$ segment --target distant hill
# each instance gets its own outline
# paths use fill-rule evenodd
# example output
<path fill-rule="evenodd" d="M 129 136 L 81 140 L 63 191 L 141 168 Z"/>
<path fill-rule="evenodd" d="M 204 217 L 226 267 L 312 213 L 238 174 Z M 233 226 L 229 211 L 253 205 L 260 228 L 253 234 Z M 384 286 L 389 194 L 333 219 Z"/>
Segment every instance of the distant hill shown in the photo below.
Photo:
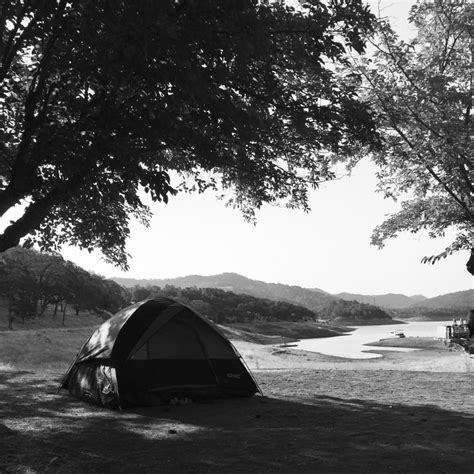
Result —
<path fill-rule="evenodd" d="M 182 288 L 169 285 L 163 288 L 156 288 L 150 292 L 149 297 L 161 296 L 171 298 L 190 306 L 216 323 L 220 324 L 235 323 L 244 323 L 260 321 L 291 321 L 295 322 L 308 321 L 317 321 L 319 318 L 317 314 L 304 307 L 285 302 L 256 297 L 245 294 L 240 294 L 215 288 L 200 288 L 192 287 Z"/>
<path fill-rule="evenodd" d="M 403 320 L 432 321 L 442 321 L 463 318 L 467 317 L 468 310 L 474 309 L 474 290 L 463 291 L 441 295 L 433 298 L 429 298 L 405 308 L 389 309 L 387 310 L 394 318 Z"/>
<path fill-rule="evenodd" d="M 410 306 L 412 308 L 447 309 L 474 309 L 474 289 L 445 294 L 418 302 Z"/>
<path fill-rule="evenodd" d="M 317 311 L 322 309 L 328 305 L 331 301 L 337 301 L 338 298 L 320 290 L 316 289 L 307 289 L 297 286 L 293 286 L 276 283 L 268 283 L 261 281 L 253 280 L 241 275 L 234 273 L 224 273 L 210 276 L 192 275 L 177 278 L 140 280 L 121 278 L 114 278 L 115 281 L 123 286 L 130 287 L 137 285 L 146 287 L 151 286 L 157 286 L 162 288 L 168 285 L 184 288 L 196 287 L 197 288 L 216 288 L 225 290 L 278 301 L 286 301 L 295 304 L 303 305 L 312 311 Z"/>
<path fill-rule="evenodd" d="M 408 296 L 401 294 L 365 295 L 344 292 L 334 295 L 318 288 L 304 288 L 297 286 L 253 280 L 235 273 L 224 273 L 210 276 L 192 275 L 169 279 L 145 279 L 113 278 L 116 282 L 126 287 L 132 288 L 136 286 L 143 287 L 157 286 L 162 288 L 167 285 L 183 288 L 191 287 L 202 288 L 216 288 L 242 294 L 300 305 L 318 314 L 320 318 L 344 324 L 361 324 L 365 322 L 370 324 L 390 322 L 389 315 L 395 319 L 400 318 L 435 320 L 449 319 L 462 316 L 467 309 L 474 308 L 474 290 L 469 290 L 446 294 L 431 298 L 420 295 Z"/>
<path fill-rule="evenodd" d="M 137 286 L 150 287 L 156 286 L 162 288 L 168 285 L 183 288 L 215 288 L 233 292 L 239 294 L 245 294 L 260 298 L 264 298 L 276 301 L 282 301 L 302 306 L 318 314 L 320 318 L 338 322 L 358 324 L 377 322 L 391 322 L 390 316 L 378 307 L 353 301 L 348 302 L 315 288 L 311 289 L 277 283 L 269 283 L 251 279 L 235 273 L 223 273 L 223 274 L 208 276 L 192 275 L 170 279 L 157 279 L 141 280 L 118 278 L 113 279 L 118 283 L 124 286 L 131 287 Z"/>
<path fill-rule="evenodd" d="M 336 295 L 345 300 L 354 300 L 363 303 L 372 303 L 384 308 L 390 314 L 392 318 L 401 319 L 435 321 L 449 320 L 466 317 L 467 310 L 474 308 L 474 290 L 463 291 L 446 294 L 431 298 L 427 298 L 423 296 L 419 295 L 409 297 L 401 294 L 371 295 L 363 295 L 347 293 L 341 293 Z"/>
<path fill-rule="evenodd" d="M 367 295 L 355 294 L 343 292 L 336 295 L 335 296 L 348 301 L 357 301 L 361 303 L 370 304 L 383 308 L 396 309 L 401 309 L 409 307 L 415 304 L 421 303 L 428 299 L 422 295 L 407 296 L 402 294 L 397 294 Z"/>

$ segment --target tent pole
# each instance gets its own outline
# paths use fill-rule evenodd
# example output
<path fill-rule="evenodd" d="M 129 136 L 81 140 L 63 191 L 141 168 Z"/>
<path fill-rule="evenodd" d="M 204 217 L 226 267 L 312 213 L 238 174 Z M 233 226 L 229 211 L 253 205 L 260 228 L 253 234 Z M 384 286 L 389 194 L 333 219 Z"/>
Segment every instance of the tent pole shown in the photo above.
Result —
<path fill-rule="evenodd" d="M 238 353 L 241 361 L 249 374 L 251 378 L 255 384 L 261 396 L 263 397 L 264 395 L 252 372 L 245 361 L 243 357 Z M 231 342 L 232 348 L 233 346 Z"/>
<path fill-rule="evenodd" d="M 80 355 L 83 349 L 89 341 L 91 339 L 92 335 L 87 339 L 87 340 L 81 347 L 75 358 L 64 375 L 63 376 L 59 385 L 57 389 L 56 394 L 58 394 L 63 387 L 65 381 L 69 374 L 69 373 L 79 358 L 79 353 Z"/>
<path fill-rule="evenodd" d="M 121 401 L 117 378 L 116 373 L 116 367 L 111 367 L 112 370 L 111 371 L 112 380 L 116 393 L 119 410 L 122 411 L 123 409 Z"/>

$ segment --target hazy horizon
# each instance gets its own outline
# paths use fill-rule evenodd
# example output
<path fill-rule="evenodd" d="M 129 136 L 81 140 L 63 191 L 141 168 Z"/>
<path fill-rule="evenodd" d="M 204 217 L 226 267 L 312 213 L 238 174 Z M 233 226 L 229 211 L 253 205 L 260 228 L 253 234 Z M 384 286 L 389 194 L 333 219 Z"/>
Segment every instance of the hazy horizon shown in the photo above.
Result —
<path fill-rule="evenodd" d="M 369 244 L 371 231 L 390 213 L 395 211 L 399 204 L 386 199 L 376 192 L 375 167 L 366 160 L 357 166 L 350 177 L 326 183 L 310 194 L 311 213 L 267 205 L 257 212 L 257 225 L 246 223 L 239 211 L 228 207 L 211 192 L 190 195 L 182 194 L 171 198 L 168 204 L 151 204 L 154 215 L 148 229 L 136 222 L 131 223 L 131 236 L 126 249 L 131 255 L 129 272 L 124 272 L 100 260 L 99 254 L 65 248 L 64 256 L 87 269 L 108 277 L 153 278 L 172 278 L 193 274 L 210 275 L 228 272 L 240 274 L 252 279 L 311 288 L 320 288 L 332 294 L 346 292 L 369 295 L 393 293 L 431 297 L 472 288 L 472 277 L 466 270 L 465 265 L 469 256 L 467 251 L 459 252 L 433 265 L 419 263 L 424 256 L 438 254 L 449 244 L 449 234 L 443 238 L 430 239 L 427 232 L 415 234 L 405 233 L 391 240 L 382 251 Z"/>
<path fill-rule="evenodd" d="M 473 288 L 460 289 L 452 292 L 444 293 L 438 295 L 428 296 L 419 293 L 415 294 L 409 294 L 397 292 L 377 293 L 360 293 L 349 291 L 341 291 L 334 293 L 328 291 L 324 288 L 316 286 L 309 287 L 276 281 L 268 281 L 251 278 L 246 275 L 229 271 L 225 271 L 220 273 L 206 274 L 199 274 L 195 273 L 193 274 L 179 275 L 175 277 L 149 277 L 139 278 L 128 276 L 115 276 L 113 275 L 106 277 L 114 280 L 122 280 L 120 279 L 139 281 L 170 280 L 175 280 L 194 276 L 199 277 L 210 277 L 219 276 L 227 274 L 231 274 L 250 279 L 251 280 L 271 284 L 281 284 L 291 286 L 296 286 L 310 290 L 320 290 L 326 292 L 331 295 L 337 295 L 343 293 L 374 297 L 388 295 L 402 295 L 410 298 L 422 296 L 428 298 L 432 298 L 448 294 L 472 290 Z"/>

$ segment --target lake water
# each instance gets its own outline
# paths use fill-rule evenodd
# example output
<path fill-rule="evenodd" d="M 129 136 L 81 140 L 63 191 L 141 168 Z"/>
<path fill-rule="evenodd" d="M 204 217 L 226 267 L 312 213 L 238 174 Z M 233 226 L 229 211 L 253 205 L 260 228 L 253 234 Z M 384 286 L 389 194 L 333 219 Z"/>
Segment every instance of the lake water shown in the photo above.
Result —
<path fill-rule="evenodd" d="M 355 330 L 345 335 L 333 337 L 312 339 L 305 339 L 298 342 L 296 348 L 303 350 L 352 359 L 365 359 L 382 357 L 382 354 L 364 352 L 370 350 L 377 350 L 412 351 L 418 349 L 402 348 L 393 348 L 370 346 L 363 346 L 367 343 L 375 342 L 381 339 L 393 337 L 391 331 L 401 330 L 408 337 L 436 337 L 437 327 L 444 325 L 451 324 L 451 321 L 425 321 L 423 322 L 408 322 L 407 324 L 387 325 L 365 326 L 357 326 Z"/>

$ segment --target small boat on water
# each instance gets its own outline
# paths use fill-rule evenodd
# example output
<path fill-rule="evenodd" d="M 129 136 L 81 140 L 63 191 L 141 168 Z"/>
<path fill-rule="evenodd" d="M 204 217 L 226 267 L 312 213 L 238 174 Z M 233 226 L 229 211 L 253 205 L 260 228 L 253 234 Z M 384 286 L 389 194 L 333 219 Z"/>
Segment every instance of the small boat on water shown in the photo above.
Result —
<path fill-rule="evenodd" d="M 389 333 L 396 337 L 402 338 L 406 337 L 403 331 L 401 330 L 394 330 L 396 331 L 391 331 L 391 333 Z"/>

